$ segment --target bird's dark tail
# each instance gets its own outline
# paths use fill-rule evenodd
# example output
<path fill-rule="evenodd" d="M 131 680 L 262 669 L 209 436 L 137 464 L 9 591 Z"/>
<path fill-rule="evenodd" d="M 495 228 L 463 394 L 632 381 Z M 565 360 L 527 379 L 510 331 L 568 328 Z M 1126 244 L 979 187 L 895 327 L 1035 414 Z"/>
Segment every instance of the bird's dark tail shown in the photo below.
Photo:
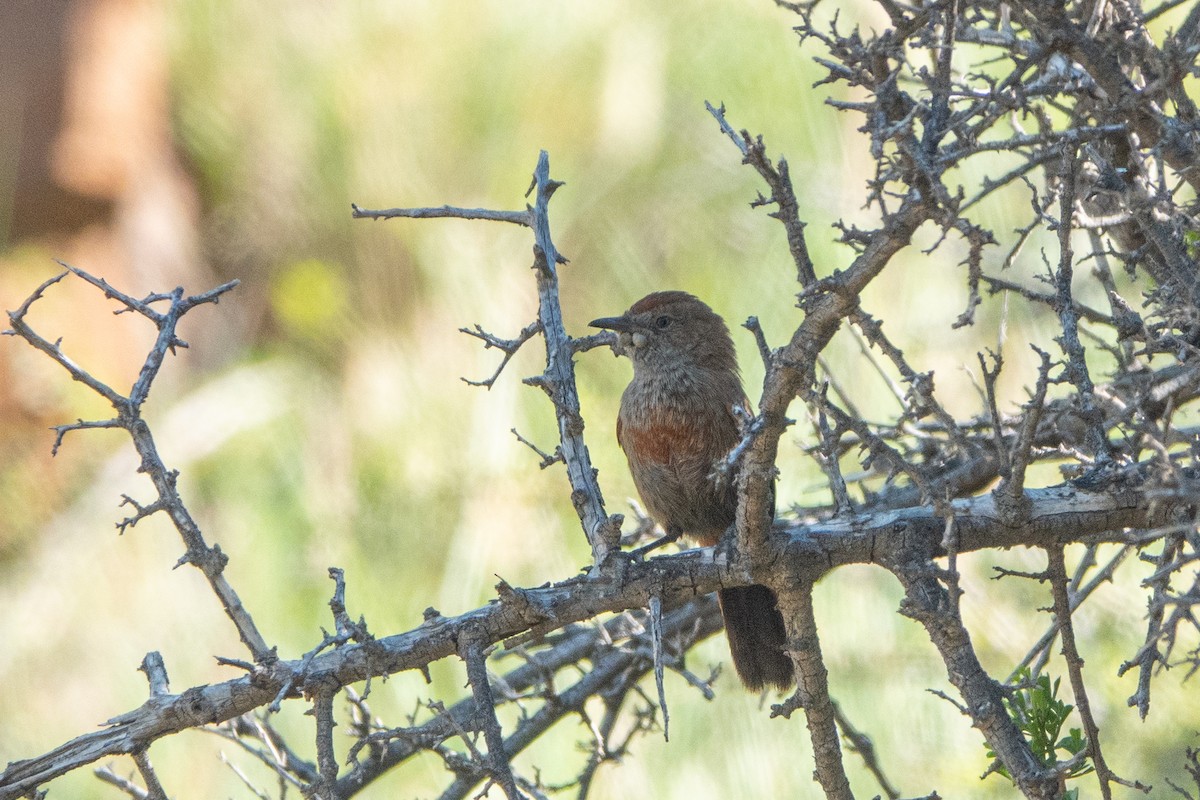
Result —
<path fill-rule="evenodd" d="M 784 652 L 786 634 L 783 619 L 777 605 L 777 598 L 773 591 L 761 584 L 719 590 L 718 595 L 734 665 L 740 678 L 749 690 L 759 691 L 768 686 L 785 691 L 790 690 L 795 683 L 792 659 Z"/>

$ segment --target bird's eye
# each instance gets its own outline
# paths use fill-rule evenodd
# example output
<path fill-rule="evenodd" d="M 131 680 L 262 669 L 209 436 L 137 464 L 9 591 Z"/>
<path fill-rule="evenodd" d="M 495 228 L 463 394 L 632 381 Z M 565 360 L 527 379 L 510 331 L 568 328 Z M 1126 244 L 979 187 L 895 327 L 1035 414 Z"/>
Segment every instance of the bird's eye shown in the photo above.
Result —
<path fill-rule="evenodd" d="M 671 318 L 666 315 L 661 315 L 654 321 L 655 327 L 661 330 L 665 329 L 671 325 Z"/>

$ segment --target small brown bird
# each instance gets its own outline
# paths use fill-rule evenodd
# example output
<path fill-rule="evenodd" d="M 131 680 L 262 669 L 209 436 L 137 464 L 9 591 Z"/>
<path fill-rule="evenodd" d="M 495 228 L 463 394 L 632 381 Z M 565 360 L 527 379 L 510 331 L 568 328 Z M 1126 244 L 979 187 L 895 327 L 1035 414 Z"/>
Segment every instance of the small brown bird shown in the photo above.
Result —
<path fill-rule="evenodd" d="M 681 291 L 655 292 L 638 301 L 623 316 L 593 320 L 589 325 L 618 332 L 621 351 L 633 361 L 634 376 L 623 395 L 617 422 L 617 438 L 626 455 L 634 482 L 649 514 L 672 536 L 687 534 L 706 547 L 716 544 L 735 520 L 737 496 L 733 478 L 716 479 L 713 467 L 738 443 L 740 437 L 733 405 L 749 408 L 739 375 L 733 342 L 724 321 L 698 298 Z M 763 585 L 721 589 L 718 594 L 734 664 L 743 683 L 756 692 L 769 685 L 785 691 L 794 684 L 793 665 L 784 650 L 787 635 L 774 592 Z"/>

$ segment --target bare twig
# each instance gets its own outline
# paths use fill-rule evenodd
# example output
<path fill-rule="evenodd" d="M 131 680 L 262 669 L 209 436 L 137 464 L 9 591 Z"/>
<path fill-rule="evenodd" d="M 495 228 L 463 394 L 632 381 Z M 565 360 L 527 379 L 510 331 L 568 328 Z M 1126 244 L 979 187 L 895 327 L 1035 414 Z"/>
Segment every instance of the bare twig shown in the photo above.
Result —
<path fill-rule="evenodd" d="M 133 753 L 132 757 L 146 785 L 146 800 L 167 800 L 167 795 L 150 761 L 146 750 Z"/>
<path fill-rule="evenodd" d="M 529 190 L 534 202 L 523 212 L 506 212 L 445 206 L 438 208 L 392 209 L 372 213 L 353 205 L 353 216 L 360 218 L 382 218 L 405 217 L 415 218 L 448 217 L 514 222 L 532 228 L 534 235 L 534 269 L 539 300 L 538 319 L 513 340 L 502 340 L 478 330 L 466 332 L 505 352 L 506 356 L 493 377 L 478 383 L 488 386 L 496 379 L 512 354 L 526 340 L 541 331 L 546 344 L 546 370 L 540 375 L 525 379 L 526 384 L 542 389 L 553 402 L 560 435 L 560 445 L 556 452 L 566 467 L 576 511 L 592 550 L 594 569 L 598 571 L 609 562 L 609 556 L 619 550 L 621 520 L 605 514 L 600 488 L 583 437 L 584 425 L 575 381 L 572 356 L 578 350 L 574 341 L 565 332 L 558 292 L 557 267 L 567 262 L 551 240 L 548 203 L 562 182 L 550 178 L 549 153 L 541 150 Z M 554 462 L 544 455 L 543 465 Z"/>
<path fill-rule="evenodd" d="M 369 210 L 352 203 L 352 218 L 377 219 L 408 218 L 420 219 L 439 218 L 451 218 L 508 222 L 532 228 L 532 220 L 529 210 L 521 211 L 498 211 L 489 209 L 456 207 L 447 205 L 439 207 L 413 208 L 397 208 L 382 210 Z"/>
<path fill-rule="evenodd" d="M 547 453 L 543 451 L 519 433 L 515 427 L 509 430 L 519 442 L 527 447 L 539 456 L 541 460 L 538 468 L 545 469 L 554 464 L 562 462 L 563 458 L 561 448 L 556 448 L 555 453 Z"/>
<path fill-rule="evenodd" d="M 1087 755 L 1092 759 L 1102 797 L 1108 800 L 1112 797 L 1111 783 L 1115 778 L 1108 768 L 1102 753 L 1099 736 L 1099 729 L 1091 710 L 1090 702 L 1082 674 L 1083 662 L 1076 643 L 1072 618 L 1063 550 L 1059 547 L 1047 549 L 1047 572 L 1054 602 L 1054 612 L 1076 707 L 1082 720 L 1087 741 Z"/>
<path fill-rule="evenodd" d="M 169 693 L 169 681 L 164 662 L 160 653 L 156 651 L 151 651 L 145 656 L 138 670 L 146 674 L 150 689 L 150 697 L 159 697 Z"/>
<path fill-rule="evenodd" d="M 311 711 L 316 721 L 315 727 L 317 762 L 319 777 L 313 786 L 309 787 L 313 797 L 319 800 L 338 800 L 336 785 L 339 767 L 333 745 L 333 730 L 336 725 L 333 714 L 333 700 L 338 687 L 332 683 L 322 683 L 316 690 Z"/>
<path fill-rule="evenodd" d="M 148 791 L 138 786 L 131 780 L 118 775 L 111 767 L 107 766 L 94 769 L 94 775 L 101 780 L 114 786 L 136 800 L 149 800 L 150 796 Z"/>
<path fill-rule="evenodd" d="M 1111 581 L 1114 572 L 1132 550 L 1131 546 L 1125 545 L 1092 577 L 1086 585 L 1070 593 L 1071 602 L 1070 607 L 1072 612 L 1077 608 L 1104 583 Z M 1030 649 L 1005 680 L 1006 684 L 1012 684 L 1024 668 L 1029 666 L 1040 655 L 1047 653 L 1058 632 L 1056 620 Z M 1072 583 L 1078 583 L 1082 577 L 1082 569 L 1076 573 Z"/>
<path fill-rule="evenodd" d="M 467 666 L 467 675 L 475 702 L 475 710 L 479 724 L 483 731 L 488 747 L 486 760 L 490 777 L 497 782 L 509 800 L 522 800 L 523 796 L 517 787 L 511 768 L 500 724 L 495 714 L 491 685 L 487 673 L 483 641 L 468 633 L 462 636 L 459 643 L 459 654 Z"/>
<path fill-rule="evenodd" d="M 841 470 L 839 446 L 840 428 L 836 431 L 830 427 L 826 410 L 828 403 L 828 384 L 824 383 L 817 397 L 818 402 L 815 408 L 815 416 L 814 425 L 821 441 L 815 455 L 822 470 L 829 480 L 836 514 L 850 513 L 854 508 L 848 492 L 846 482 Z"/>
<path fill-rule="evenodd" d="M 79 418 L 75 423 L 53 426 L 52 430 L 56 432 L 55 440 L 50 453 L 56 456 L 63 442 L 66 433 L 77 430 L 93 429 L 116 428 L 124 427 L 123 423 L 118 419 L 87 421 Z"/>
<path fill-rule="evenodd" d="M 474 386 L 481 386 L 490 389 L 503 371 L 505 367 L 523 344 L 534 336 L 542 331 L 540 320 L 535 320 L 520 331 L 515 339 L 501 339 L 484 331 L 482 327 L 477 324 L 474 329 L 464 328 L 458 329 L 463 333 L 479 339 L 484 342 L 485 349 L 494 347 L 499 349 L 503 352 L 504 356 L 494 372 L 489 378 L 479 381 L 462 378 L 465 383 Z"/>
<path fill-rule="evenodd" d="M 1050 379 L 1051 362 L 1048 354 L 1032 345 L 1041 360 L 1037 381 L 1030 401 L 1025 406 L 1023 418 L 1017 437 L 1005 457 L 1007 469 L 1000 483 L 994 491 L 1002 510 L 1010 524 L 1021 524 L 1029 510 L 1029 502 L 1024 492 L 1026 472 L 1034 456 L 1033 446 L 1044 406 Z M 994 374 L 989 384 L 989 398 L 993 404 L 993 414 L 996 414 L 994 403 Z M 997 416 L 994 424 L 999 431 L 1000 423 Z"/>
<path fill-rule="evenodd" d="M 159 455 L 156 442 L 141 415 L 141 408 L 168 352 L 182 343 L 176 335 L 176 325 L 188 311 L 200 305 L 219 302 L 220 297 L 237 286 L 238 281 L 232 281 L 202 294 L 185 297 L 181 287 L 168 295 L 152 295 L 145 301 L 139 301 L 79 269 L 66 265 L 67 271 L 41 284 L 17 310 L 9 313 L 13 334 L 23 339 L 66 369 L 73 379 L 83 383 L 110 403 L 118 414 L 114 422 L 78 423 L 66 428 L 95 427 L 121 427 L 127 431 L 141 460 L 141 470 L 150 477 L 157 494 L 155 501 L 144 506 L 135 505 L 139 512 L 117 525 L 122 531 L 151 513 L 165 511 L 183 540 L 187 551 L 178 563 L 190 563 L 202 571 L 256 662 L 263 663 L 273 658 L 273 651 L 266 643 L 249 613 L 223 574 L 227 558 L 218 546 L 209 546 L 197 524 L 179 496 L 176 487 L 177 472 L 167 468 Z M 50 343 L 28 325 L 25 318 L 31 306 L 51 286 L 62 280 L 68 274 L 73 274 L 151 320 L 158 329 L 158 335 L 128 395 L 122 395 L 71 361 L 60 349 L 58 343 Z M 161 313 L 149 305 L 156 302 L 168 302 L 168 309 Z M 55 445 L 59 444 L 66 430 L 60 430 Z"/>
<path fill-rule="evenodd" d="M 874 777 L 889 800 L 896 800 L 900 799 L 900 793 L 891 783 L 884 772 L 879 762 L 874 745 L 870 737 L 856 728 L 846 716 L 838 703 L 832 703 L 836 721 L 844 739 L 849 743 L 850 750 L 861 757 L 864 765 Z"/>
<path fill-rule="evenodd" d="M 721 129 L 741 151 L 744 163 L 753 167 L 767 184 L 772 193 L 770 198 L 760 198 L 751 205 L 756 206 L 775 204 L 777 209 L 769 214 L 783 224 L 797 272 L 797 279 L 802 287 L 809 287 L 816 282 L 815 269 L 809 253 L 804 233 L 806 224 L 800 220 L 799 207 L 790 178 L 788 165 L 786 159 L 780 158 L 777 166 L 770 163 L 761 137 L 753 138 L 744 130 L 738 135 L 726 121 L 724 104 L 715 109 L 707 100 L 704 106 L 717 121 Z"/>
<path fill-rule="evenodd" d="M 1055 306 L 1062 328 L 1060 343 L 1067 358 L 1066 377 L 1078 390 L 1079 405 L 1078 414 L 1087 426 L 1087 440 L 1090 453 L 1100 462 L 1106 462 L 1110 457 L 1108 440 L 1103 427 L 1103 417 L 1095 402 L 1094 387 L 1086 362 L 1085 351 L 1078 337 L 1078 317 L 1072 297 L 1072 282 L 1074 270 L 1074 253 L 1071 241 L 1072 221 L 1075 204 L 1075 151 L 1073 147 L 1064 147 L 1062 151 L 1063 172 L 1067 179 L 1063 182 L 1058 229 L 1060 256 L 1054 279 L 1056 298 Z"/>
<path fill-rule="evenodd" d="M 835 709 L 828 692 L 828 674 L 822 655 L 812 603 L 811 584 L 806 583 L 796 592 L 789 593 L 780 599 L 781 610 L 788 625 L 790 654 L 796 666 L 797 691 L 787 702 L 772 707 L 771 715 L 789 717 L 792 710 L 798 707 L 804 710 L 815 761 L 815 779 L 819 782 L 826 797 L 830 800 L 852 800 L 853 796 L 843 764 L 835 718 Z"/>
<path fill-rule="evenodd" d="M 303 788 L 305 784 L 316 784 L 320 777 L 316 765 L 300 757 L 286 743 L 280 733 L 271 726 L 266 714 L 259 716 L 247 714 L 228 721 L 225 725 L 209 727 L 205 729 L 234 743 L 272 770 L 282 785 Z M 231 763 L 231 767 L 240 776 L 238 771 Z M 251 743 L 260 743 L 261 747 Z M 243 782 L 250 783 L 243 777 Z"/>
<path fill-rule="evenodd" d="M 650 636 L 652 645 L 655 681 L 659 706 L 662 712 L 664 741 L 669 741 L 669 714 L 665 696 L 663 677 L 662 610 L 662 603 L 660 597 L 652 596 L 649 602 Z"/>

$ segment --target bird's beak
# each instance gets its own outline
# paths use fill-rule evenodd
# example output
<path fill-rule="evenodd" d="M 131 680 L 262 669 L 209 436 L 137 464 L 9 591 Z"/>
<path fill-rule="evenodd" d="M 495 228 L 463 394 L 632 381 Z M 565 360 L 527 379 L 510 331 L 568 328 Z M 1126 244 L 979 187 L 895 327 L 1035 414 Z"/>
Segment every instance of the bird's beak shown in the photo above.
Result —
<path fill-rule="evenodd" d="M 588 326 L 622 332 L 628 332 L 632 330 L 632 324 L 630 319 L 625 315 L 620 317 L 613 317 L 596 319 L 590 322 Z"/>

